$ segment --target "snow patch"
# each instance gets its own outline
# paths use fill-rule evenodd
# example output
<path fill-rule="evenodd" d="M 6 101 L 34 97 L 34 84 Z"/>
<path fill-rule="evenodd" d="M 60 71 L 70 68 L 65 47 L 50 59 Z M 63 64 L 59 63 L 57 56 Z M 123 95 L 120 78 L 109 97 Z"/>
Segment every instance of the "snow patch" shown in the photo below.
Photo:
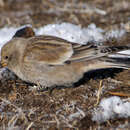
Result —
<path fill-rule="evenodd" d="M 94 111 L 92 119 L 94 121 L 101 122 L 99 123 L 104 122 L 110 119 L 123 117 L 125 118 L 130 117 L 130 100 L 128 101 L 127 102 L 125 98 L 125 100 L 121 100 L 119 97 L 115 96 L 108 98 L 102 100 L 99 106 L 99 108 Z"/>
<path fill-rule="evenodd" d="M 49 35 L 59 37 L 67 40 L 71 42 L 74 42 L 82 44 L 86 44 L 87 42 L 94 41 L 99 42 L 104 41 L 104 38 L 102 32 L 103 34 L 104 30 L 100 28 L 97 28 L 95 24 L 91 24 L 86 28 L 81 28 L 80 26 L 69 23 L 64 23 L 60 24 L 50 24 L 43 27 L 38 28 L 40 29 L 35 29 L 37 35 Z"/>

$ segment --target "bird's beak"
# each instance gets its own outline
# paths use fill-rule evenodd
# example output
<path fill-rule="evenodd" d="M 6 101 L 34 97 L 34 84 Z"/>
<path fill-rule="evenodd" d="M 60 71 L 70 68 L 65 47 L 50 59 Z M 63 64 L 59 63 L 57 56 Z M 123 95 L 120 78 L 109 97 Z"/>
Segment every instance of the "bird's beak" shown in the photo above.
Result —
<path fill-rule="evenodd" d="M 8 66 L 7 65 L 7 63 L 1 62 L 0 65 L 1 68 L 4 67 Z"/>

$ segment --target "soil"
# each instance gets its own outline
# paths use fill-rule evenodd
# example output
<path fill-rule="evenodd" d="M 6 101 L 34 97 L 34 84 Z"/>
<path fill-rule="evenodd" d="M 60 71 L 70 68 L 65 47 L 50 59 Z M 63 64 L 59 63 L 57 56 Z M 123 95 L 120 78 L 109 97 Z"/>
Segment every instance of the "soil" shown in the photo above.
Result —
<path fill-rule="evenodd" d="M 103 89 L 100 95 L 100 100 L 104 98 L 112 96 L 112 92 L 118 92 L 123 93 L 127 96 L 123 96 L 120 98 L 128 98 L 130 95 L 130 70 L 116 69 L 107 69 L 90 72 L 85 74 L 84 78 L 74 85 L 74 87 L 68 88 L 64 88 L 62 87 L 42 92 L 34 91 L 30 91 L 30 85 L 22 81 L 16 77 L 9 79 L 4 79 L 0 81 L 0 129 L 5 130 L 12 127 L 12 130 L 25 130 L 23 129 L 32 130 L 44 130 L 42 129 L 55 130 L 59 129 L 68 130 L 78 129 L 83 130 L 105 130 L 109 129 L 114 130 L 130 129 L 130 118 L 120 118 L 112 119 L 104 123 L 100 123 L 92 121 L 92 115 L 94 108 L 98 108 L 97 99 L 97 91 L 99 90 L 100 82 Z M 120 0 L 116 1 L 112 0 L 92 0 L 94 1 L 88 0 L 87 2 L 84 0 L 64 1 L 66 0 L 45 0 L 47 1 L 39 0 L 0 0 L 0 27 L 8 26 L 9 27 L 19 27 L 26 24 L 31 24 L 33 28 L 35 28 L 49 24 L 57 23 L 68 22 L 85 27 L 94 22 L 97 26 L 107 30 L 114 28 L 120 28 L 122 23 L 127 24 L 130 19 L 130 4 L 129 0 Z M 111 40 L 103 44 L 110 44 L 119 45 L 130 44 L 130 32 L 128 28 L 128 33 L 121 39 Z M 100 10 L 98 11 L 94 11 L 94 7 Z"/>

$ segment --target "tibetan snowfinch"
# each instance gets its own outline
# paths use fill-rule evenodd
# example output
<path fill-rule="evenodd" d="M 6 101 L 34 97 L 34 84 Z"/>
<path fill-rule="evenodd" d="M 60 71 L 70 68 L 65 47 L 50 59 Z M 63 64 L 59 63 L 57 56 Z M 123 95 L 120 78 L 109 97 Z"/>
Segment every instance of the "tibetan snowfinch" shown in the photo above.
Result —
<path fill-rule="evenodd" d="M 84 73 L 93 70 L 105 68 L 119 68 L 130 69 L 130 60 L 127 58 L 121 57 L 123 58 L 115 57 L 109 57 L 110 54 L 116 53 L 120 51 L 130 49 L 130 47 L 128 46 L 98 46 L 89 44 L 87 45 L 83 45 L 70 42 L 67 41 L 53 36 L 33 36 L 35 37 L 25 38 L 17 38 L 19 37 L 14 38 L 7 43 L 2 47 L 1 54 L 1 63 L 3 67 L 6 66 L 12 71 L 20 78 L 25 81 L 28 82 L 34 83 L 40 85 L 43 89 L 46 88 L 50 88 L 56 86 L 65 86 L 72 85 L 72 83 L 76 82 L 83 77 Z"/>

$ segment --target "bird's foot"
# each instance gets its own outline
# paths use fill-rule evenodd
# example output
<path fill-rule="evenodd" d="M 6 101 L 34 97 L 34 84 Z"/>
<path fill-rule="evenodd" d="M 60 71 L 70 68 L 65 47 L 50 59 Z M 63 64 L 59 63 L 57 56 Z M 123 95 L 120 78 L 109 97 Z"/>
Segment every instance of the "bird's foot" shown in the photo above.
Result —
<path fill-rule="evenodd" d="M 42 86 L 38 81 L 35 85 L 31 86 L 29 86 L 29 90 L 31 91 L 35 91 L 40 92 L 47 91 L 49 88 L 45 86 Z"/>

